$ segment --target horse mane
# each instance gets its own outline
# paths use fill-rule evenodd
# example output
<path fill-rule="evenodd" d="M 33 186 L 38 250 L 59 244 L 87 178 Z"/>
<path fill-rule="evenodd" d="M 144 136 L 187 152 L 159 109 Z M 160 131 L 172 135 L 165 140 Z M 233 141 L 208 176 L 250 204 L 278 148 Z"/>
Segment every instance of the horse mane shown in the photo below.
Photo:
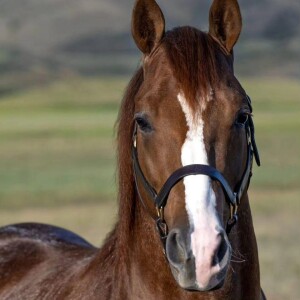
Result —
<path fill-rule="evenodd" d="M 180 27 L 167 32 L 160 43 L 164 47 L 175 77 L 190 104 L 195 110 L 202 99 L 208 95 L 218 78 L 218 74 L 216 65 L 217 53 L 217 48 L 216 43 L 208 34 L 191 27 Z M 134 125 L 134 114 L 135 104 L 134 100 L 143 81 L 143 68 L 140 67 L 131 80 L 125 92 L 122 102 L 117 123 L 117 129 L 118 183 L 119 219 L 116 229 L 120 226 L 120 230 L 116 230 L 121 247 L 126 247 L 134 225 L 136 202 L 135 204 L 136 193 L 135 189 L 131 154 L 132 140 L 132 136 Z"/>
<path fill-rule="evenodd" d="M 143 81 L 143 70 L 141 66 L 131 80 L 125 92 L 122 102 L 117 122 L 117 145 L 118 185 L 119 217 L 119 221 L 117 226 L 120 226 L 121 230 L 119 230 L 121 242 L 122 244 L 122 240 L 126 243 L 132 231 L 134 219 L 135 205 L 134 201 L 135 197 L 134 177 L 133 172 L 131 153 L 133 129 L 134 127 L 134 118 L 133 118 L 135 106 L 134 99 Z"/>
<path fill-rule="evenodd" d="M 99 252 L 95 259 L 98 263 L 92 262 L 90 268 L 92 269 L 100 264 L 102 270 L 107 270 L 106 274 L 107 278 L 104 279 L 108 287 L 113 279 L 114 289 L 118 290 L 115 285 L 118 281 L 122 288 L 128 286 L 128 281 L 130 277 L 128 273 L 130 271 L 128 258 L 130 254 L 130 238 L 134 224 L 135 216 L 135 193 L 131 155 L 132 137 L 134 122 L 133 117 L 135 104 L 134 99 L 143 81 L 143 69 L 139 68 L 131 80 L 125 92 L 116 124 L 117 132 L 117 159 L 118 193 L 119 211 L 118 216 L 118 220 L 113 230 L 107 236 Z M 123 277 L 118 277 L 121 273 Z"/>

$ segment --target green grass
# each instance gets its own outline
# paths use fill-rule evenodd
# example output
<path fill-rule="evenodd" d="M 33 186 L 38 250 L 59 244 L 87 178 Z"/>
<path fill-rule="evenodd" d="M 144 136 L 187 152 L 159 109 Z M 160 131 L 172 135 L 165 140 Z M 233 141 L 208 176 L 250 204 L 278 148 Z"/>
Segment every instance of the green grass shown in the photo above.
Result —
<path fill-rule="evenodd" d="M 84 202 L 97 202 L 113 198 L 115 194 L 114 164 L 115 158 L 113 136 L 113 128 L 117 115 L 117 109 L 126 81 L 121 79 L 111 79 L 89 80 L 73 79 L 67 82 L 53 84 L 47 87 L 39 88 L 18 94 L 11 95 L 0 100 L 0 207 L 9 209 L 26 207 L 39 205 L 54 206 L 58 204 L 66 204 Z"/>
<path fill-rule="evenodd" d="M 300 289 L 299 283 L 300 271 L 299 251 L 300 247 L 300 174 L 300 103 L 299 99 L 300 87 L 299 82 L 278 79 L 260 80 L 249 79 L 244 81 L 244 87 L 252 98 L 254 109 L 254 117 L 256 128 L 256 136 L 260 151 L 262 163 L 261 168 L 255 168 L 255 172 L 250 190 L 250 196 L 252 207 L 254 223 L 257 235 L 260 256 L 262 285 L 269 299 L 275 300 L 288 299 L 299 299 Z"/>
<path fill-rule="evenodd" d="M 123 78 L 93 79 L 83 79 L 79 78 L 57 83 L 0 98 L 0 226 L 9 223 L 30 221 L 50 223 L 74 230 L 99 246 L 114 222 L 116 217 L 115 154 L 114 134 L 113 130 L 122 93 L 128 80 Z M 300 240 L 300 154 L 300 85 L 297 81 L 274 79 L 245 79 L 241 82 L 253 100 L 257 142 L 259 146 L 262 163 L 261 169 L 256 167 L 250 191 L 251 202 L 260 255 L 262 284 L 269 299 L 298 299 L 300 292 L 298 281 L 300 277 L 300 262 L 299 258 Z"/>
<path fill-rule="evenodd" d="M 253 181 L 255 188 L 264 189 L 269 188 L 273 190 L 277 189 L 280 191 L 290 189 L 300 189 L 300 134 L 300 102 L 298 97 L 300 90 L 299 82 L 275 79 L 270 81 L 263 80 L 259 81 L 251 80 L 246 81 L 244 85 L 247 91 L 252 97 L 254 105 L 254 117 L 256 128 L 256 135 L 263 165 L 261 169 L 256 172 Z"/>

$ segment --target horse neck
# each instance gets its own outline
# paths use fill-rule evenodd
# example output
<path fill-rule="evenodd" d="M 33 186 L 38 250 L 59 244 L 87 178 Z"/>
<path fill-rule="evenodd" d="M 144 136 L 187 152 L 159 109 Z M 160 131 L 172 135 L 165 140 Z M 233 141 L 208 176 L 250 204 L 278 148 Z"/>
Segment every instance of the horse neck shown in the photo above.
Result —
<path fill-rule="evenodd" d="M 127 252 L 123 254 L 127 257 L 125 258 L 129 263 L 129 276 L 130 280 L 129 285 L 131 288 L 130 294 L 134 292 L 135 296 L 131 299 L 139 298 L 144 299 L 151 299 L 156 295 L 158 290 L 163 291 L 167 285 L 167 288 L 176 291 L 178 287 L 172 275 L 166 258 L 163 251 L 163 246 L 156 228 L 155 222 L 143 206 L 136 195 L 133 200 L 133 210 L 131 216 L 131 220 L 127 220 L 127 224 L 131 228 L 124 240 L 124 236 L 122 237 L 123 241 L 121 242 L 127 244 Z M 160 293 L 161 296 L 165 294 L 165 291 Z M 166 294 L 164 299 L 168 299 Z"/>
<path fill-rule="evenodd" d="M 138 279 L 147 278 L 144 274 L 155 277 L 157 276 L 157 270 L 160 270 L 161 283 L 171 275 L 168 267 L 166 259 L 163 252 L 163 246 L 155 227 L 155 222 L 150 216 L 142 205 L 138 197 L 133 195 L 130 206 L 128 205 L 123 206 L 124 202 L 129 203 L 128 199 L 121 204 L 119 210 L 119 219 L 114 229 L 109 235 L 93 261 L 93 265 L 95 269 L 106 269 L 106 262 L 109 268 L 113 270 L 114 280 L 118 281 L 122 278 L 122 284 L 128 287 Z M 168 274 L 164 273 L 166 269 Z"/>
<path fill-rule="evenodd" d="M 234 273 L 238 275 L 234 277 L 239 281 L 237 284 L 242 287 L 244 295 L 253 295 L 252 299 L 258 299 L 260 295 L 254 295 L 254 291 L 260 292 L 260 276 L 257 244 L 253 224 L 248 194 L 246 193 L 241 200 L 241 204 L 238 213 L 239 218 L 236 227 L 234 228 L 229 236 L 230 242 L 233 250 L 232 263 L 232 268 Z"/>
<path fill-rule="evenodd" d="M 252 216 L 251 211 L 248 194 L 246 193 L 241 200 L 241 204 L 240 204 L 238 212 L 238 222 L 232 232 L 229 236 L 229 238 L 233 247 L 236 245 L 236 249 L 247 249 L 257 253 L 257 245 L 254 230 Z"/>

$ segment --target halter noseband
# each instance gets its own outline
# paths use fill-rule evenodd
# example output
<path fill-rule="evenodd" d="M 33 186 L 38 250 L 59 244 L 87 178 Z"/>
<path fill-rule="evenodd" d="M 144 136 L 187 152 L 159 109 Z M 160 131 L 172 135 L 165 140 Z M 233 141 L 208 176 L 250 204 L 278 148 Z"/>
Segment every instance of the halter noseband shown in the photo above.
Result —
<path fill-rule="evenodd" d="M 185 177 L 195 175 L 205 175 L 218 182 L 221 184 L 226 200 L 230 207 L 230 217 L 226 226 L 226 231 L 228 235 L 232 228 L 238 221 L 238 210 L 242 196 L 249 185 L 252 174 L 253 155 L 258 166 L 260 166 L 260 160 L 258 151 L 255 140 L 254 124 L 251 115 L 250 115 L 245 126 L 247 142 L 247 161 L 245 170 L 241 179 L 236 188 L 233 191 L 232 189 L 222 174 L 216 169 L 208 165 L 195 164 L 185 166 L 172 173 L 158 193 L 155 190 L 147 180 L 143 173 L 138 160 L 137 145 L 137 125 L 135 125 L 133 136 L 132 156 L 135 182 L 138 195 L 143 205 L 147 208 L 146 203 L 141 196 L 138 185 L 138 179 L 140 180 L 148 194 L 155 204 L 157 213 L 157 216 L 153 217 L 155 219 L 158 231 L 163 242 L 165 243 L 168 233 L 167 225 L 164 219 L 164 209 L 167 203 L 169 194 L 174 186 Z M 247 95 L 248 105 L 252 114 L 252 110 L 251 99 Z"/>

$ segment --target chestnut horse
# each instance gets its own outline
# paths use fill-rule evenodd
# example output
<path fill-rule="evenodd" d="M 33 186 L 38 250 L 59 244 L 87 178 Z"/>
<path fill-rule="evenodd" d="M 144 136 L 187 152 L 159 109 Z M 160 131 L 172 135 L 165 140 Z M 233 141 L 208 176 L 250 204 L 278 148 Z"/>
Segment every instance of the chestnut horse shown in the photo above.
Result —
<path fill-rule="evenodd" d="M 133 11 L 132 28 L 133 37 L 138 47 L 143 53 L 143 63 L 129 84 L 122 104 L 118 126 L 119 220 L 101 249 L 97 249 L 75 234 L 56 227 L 40 224 L 22 224 L 8 226 L 0 229 L 0 299 L 131 299 L 250 299 L 264 299 L 260 284 L 258 255 L 247 191 L 251 175 L 253 157 L 259 162 L 258 152 L 255 145 L 251 101 L 233 74 L 233 48 L 240 34 L 242 22 L 237 0 L 214 0 L 211 8 L 208 34 L 191 27 L 182 27 L 166 32 L 164 17 L 155 0 L 137 0 Z"/>

